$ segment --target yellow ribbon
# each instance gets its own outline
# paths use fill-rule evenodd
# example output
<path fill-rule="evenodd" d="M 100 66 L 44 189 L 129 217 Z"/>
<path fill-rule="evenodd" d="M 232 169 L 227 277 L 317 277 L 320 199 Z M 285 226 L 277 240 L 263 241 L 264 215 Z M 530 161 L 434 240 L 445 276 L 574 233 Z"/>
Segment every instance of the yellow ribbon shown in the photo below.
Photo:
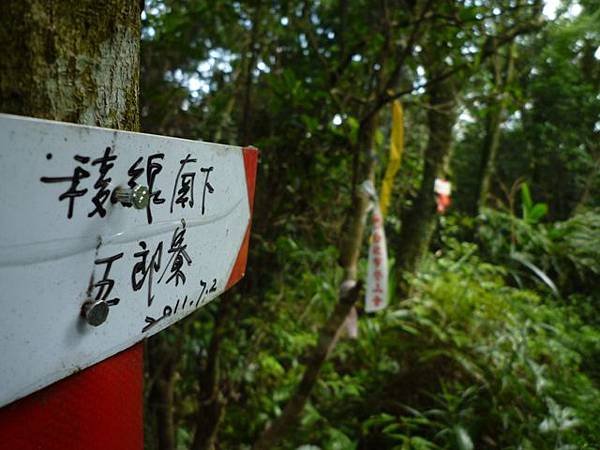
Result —
<path fill-rule="evenodd" d="M 382 182 L 380 200 L 380 206 L 383 217 L 387 214 L 388 208 L 390 204 L 394 178 L 399 169 L 401 164 L 401 160 L 404 148 L 404 126 L 403 109 L 399 100 L 395 100 L 392 105 L 392 126 L 389 159 L 384 178 Z"/>

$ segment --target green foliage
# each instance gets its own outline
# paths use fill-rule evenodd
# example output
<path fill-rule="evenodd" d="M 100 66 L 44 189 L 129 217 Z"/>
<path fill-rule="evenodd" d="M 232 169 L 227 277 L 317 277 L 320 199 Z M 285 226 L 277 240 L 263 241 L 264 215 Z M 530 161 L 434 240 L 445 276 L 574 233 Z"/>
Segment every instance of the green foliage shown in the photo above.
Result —
<path fill-rule="evenodd" d="M 522 449 L 596 448 L 600 443 L 596 431 L 600 425 L 600 394 L 597 369 L 589 361 L 598 361 L 600 354 L 600 332 L 593 326 L 586 324 L 572 308 L 531 291 L 514 288 L 506 284 L 509 269 L 482 261 L 476 244 L 462 243 L 447 237 L 445 254 L 437 258 L 429 258 L 421 273 L 415 278 L 413 296 L 381 315 L 360 318 L 360 340 L 342 340 L 324 371 L 300 426 L 289 439 L 287 448 L 318 443 L 318 448 L 446 449 L 493 448 Z"/>
<path fill-rule="evenodd" d="M 146 0 L 142 49 L 142 121 L 145 131 L 237 144 L 255 144 L 261 151 L 248 272 L 240 287 L 226 300 L 228 311 L 219 350 L 217 390 L 227 405 L 218 433 L 218 449 L 248 449 L 268 423 L 279 416 L 298 386 L 320 327 L 334 308 L 342 275 L 337 248 L 346 231 L 345 215 L 361 176 L 358 169 L 371 149 L 381 161 L 376 174 L 384 172 L 389 131 L 387 106 L 380 110 L 373 149 L 361 148 L 361 127 L 379 94 L 409 90 L 429 80 L 434 70 L 449 70 L 461 91 L 460 101 L 472 120 L 457 126 L 458 143 L 451 164 L 457 209 L 471 213 L 476 199 L 487 116 L 504 101 L 507 116 L 501 119 L 499 156 L 492 179 L 492 207 L 479 214 L 440 216 L 441 229 L 421 270 L 413 276 L 413 292 L 406 298 L 391 298 L 391 308 L 379 315 L 366 315 L 359 306 L 359 339 L 342 336 L 322 372 L 299 423 L 281 445 L 283 449 L 524 449 L 599 449 L 600 411 L 600 289 L 600 231 L 597 120 L 600 115 L 597 6 L 586 1 L 581 16 L 539 28 L 539 2 L 382 2 L 249 2 Z M 176 348 L 182 354 L 176 368 L 174 417 L 179 448 L 189 448 L 198 425 L 195 417 L 203 394 L 199 377 L 204 376 L 221 304 L 205 306 L 193 319 L 167 332 L 165 358 Z M 417 88 L 404 101 L 406 147 L 386 228 L 392 261 L 407 212 L 416 207 L 425 163 L 422 152 L 428 142 L 429 99 Z M 484 55 L 508 33 L 521 26 L 528 31 L 515 40 L 515 80 L 501 89 Z M 432 5 L 432 13 L 419 18 L 419 6 Z M 397 82 L 384 85 L 397 68 Z M 367 262 L 358 263 L 361 276 Z"/>
<path fill-rule="evenodd" d="M 511 257 L 518 255 L 520 259 L 543 273 L 542 277 L 553 280 L 552 285 L 556 284 L 558 290 L 565 298 L 577 292 L 593 295 L 597 289 L 597 278 L 600 273 L 600 244 L 597 237 L 600 233 L 600 212 L 591 210 L 575 216 L 565 221 L 546 224 L 532 223 L 498 211 L 486 210 L 479 220 L 477 235 L 486 256 L 489 260 L 506 265 L 514 269 L 512 273 L 518 283 L 523 284 L 523 269 L 510 262 Z M 541 274 L 535 274 L 539 279 Z"/>
<path fill-rule="evenodd" d="M 597 345 L 591 343 L 600 338 L 597 330 L 584 324 L 569 310 L 533 293 L 508 287 L 504 283 L 505 269 L 480 261 L 473 253 L 472 245 L 457 245 L 446 256 L 431 262 L 429 268 L 416 279 L 415 295 L 386 316 L 376 340 L 379 355 L 386 352 L 398 362 L 399 370 L 395 380 L 390 379 L 377 395 L 380 402 L 378 409 L 388 411 L 383 415 L 378 411 L 364 422 L 363 431 L 373 441 L 377 435 L 385 437 L 386 448 L 396 441 L 399 448 L 558 448 L 569 443 L 580 448 L 593 448 L 598 445 L 597 434 L 600 393 L 589 379 L 577 370 L 586 358 L 597 357 Z M 415 437 L 426 440 L 427 444 L 412 444 Z"/>
<path fill-rule="evenodd" d="M 544 203 L 534 203 L 531 196 L 527 182 L 520 185 L 521 188 L 522 217 L 524 221 L 530 224 L 535 224 L 539 222 L 548 212 L 548 206 Z"/>

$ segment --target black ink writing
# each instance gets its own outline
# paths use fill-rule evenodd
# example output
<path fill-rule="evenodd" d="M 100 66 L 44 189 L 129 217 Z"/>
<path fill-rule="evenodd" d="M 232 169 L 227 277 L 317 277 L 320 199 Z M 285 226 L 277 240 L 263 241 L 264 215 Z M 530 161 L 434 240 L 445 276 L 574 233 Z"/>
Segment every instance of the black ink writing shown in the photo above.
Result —
<path fill-rule="evenodd" d="M 128 170 L 128 175 L 130 178 L 128 182 L 128 186 L 133 189 L 137 184 L 137 180 L 144 172 L 144 168 L 139 166 L 143 161 L 143 157 L 139 157 L 130 167 Z"/>
<path fill-rule="evenodd" d="M 175 286 L 178 286 L 180 281 L 185 285 L 186 277 L 182 270 L 185 261 L 189 267 L 192 263 L 192 259 L 187 252 L 187 244 L 184 244 L 186 230 L 185 225 L 185 221 L 182 221 L 182 228 L 177 227 L 174 232 L 169 250 L 167 251 L 171 256 L 161 276 L 158 281 L 160 282 L 163 278 L 168 269 L 170 269 L 170 275 L 166 282 L 167 285 L 171 280 L 175 279 Z"/>
<path fill-rule="evenodd" d="M 183 314 L 187 314 L 192 310 L 198 306 L 203 298 L 206 300 L 208 293 L 216 291 L 217 279 L 213 278 L 211 289 L 207 291 L 208 284 L 205 280 L 200 280 L 200 283 L 203 287 L 200 294 L 195 302 L 186 295 L 183 299 L 177 298 L 175 304 L 168 305 L 163 308 L 163 311 L 161 316 L 157 318 L 150 316 L 146 316 L 144 322 L 145 324 L 142 329 L 142 332 L 146 332 L 162 320 L 178 313 Z"/>
<path fill-rule="evenodd" d="M 195 303 L 196 308 L 200 303 L 203 298 L 204 297 L 210 293 L 216 292 L 217 290 L 217 279 L 213 277 L 212 284 L 209 290 L 207 292 L 208 283 L 204 280 L 200 279 L 201 291 Z"/>
<path fill-rule="evenodd" d="M 76 155 L 73 158 L 76 163 L 72 175 L 55 177 L 45 176 L 40 177 L 40 181 L 47 184 L 58 183 L 67 183 L 67 187 L 58 197 L 59 201 L 67 200 L 67 219 L 73 218 L 77 198 L 84 196 L 91 190 L 93 195 L 91 201 L 93 206 L 86 215 L 91 218 L 98 217 L 103 218 L 108 215 L 107 202 L 118 203 L 113 187 L 114 171 L 122 157 L 114 153 L 114 148 L 106 146 L 100 157 L 93 159 L 88 156 Z M 192 209 L 199 203 L 201 215 L 205 215 L 209 207 L 208 197 L 215 193 L 214 176 L 214 166 L 200 167 L 198 160 L 189 153 L 179 161 L 179 167 L 174 180 L 170 200 L 169 211 L 172 215 L 178 207 Z M 163 190 L 157 187 L 160 183 L 165 162 L 165 153 L 155 153 L 146 157 L 140 155 L 127 170 L 128 179 L 127 184 L 131 190 L 139 185 L 145 185 L 149 192 L 149 199 L 146 208 L 146 217 L 148 225 L 153 223 L 153 208 L 166 203 L 167 199 L 163 194 Z M 92 168 L 99 170 L 92 188 L 91 181 L 83 181 L 91 176 Z M 54 160 L 52 153 L 46 153 L 46 161 Z M 131 204 L 123 203 L 128 208 Z M 170 174 L 171 165 L 168 165 Z"/>
<path fill-rule="evenodd" d="M 56 183 L 69 182 L 71 183 L 69 189 L 63 193 L 58 197 L 60 201 L 67 199 L 69 200 L 67 218 L 71 219 L 73 215 L 74 204 L 75 198 L 80 197 L 86 194 L 88 190 L 87 188 L 83 189 L 78 189 L 81 180 L 89 177 L 91 173 L 79 166 L 76 166 L 72 177 L 41 177 L 40 181 L 44 183 Z M 82 164 L 87 164 L 91 158 L 85 156 L 75 155 L 74 160 Z"/>
<path fill-rule="evenodd" d="M 137 244 L 141 247 L 141 251 L 135 252 L 134 257 L 140 259 L 133 267 L 131 278 L 133 291 L 139 291 L 148 277 L 148 287 L 147 302 L 150 307 L 154 298 L 152 294 L 152 288 L 153 274 L 159 272 L 161 265 L 163 247 L 163 243 L 160 242 L 149 261 L 147 261 L 149 252 L 145 241 L 141 241 Z"/>
<path fill-rule="evenodd" d="M 160 196 L 163 190 L 157 189 L 155 191 L 155 183 L 157 175 L 162 171 L 162 162 L 164 159 L 164 153 L 157 153 L 148 157 L 146 163 L 146 168 L 140 167 L 143 161 L 143 157 L 139 157 L 129 169 L 128 174 L 130 178 L 127 185 L 131 188 L 136 187 L 138 178 L 141 177 L 145 170 L 146 173 L 146 181 L 148 189 L 150 193 L 150 198 L 146 208 L 147 220 L 150 225 L 153 221 L 152 210 L 152 205 L 158 205 L 163 204 L 166 200 Z"/>
<path fill-rule="evenodd" d="M 179 204 L 183 209 L 188 204 L 191 209 L 194 205 L 194 190 L 195 172 L 182 172 L 186 164 L 197 162 L 197 159 L 191 159 L 189 153 L 184 159 L 180 160 L 180 168 L 176 177 L 173 190 L 170 207 L 171 214 L 173 211 L 174 204 Z"/>
<path fill-rule="evenodd" d="M 98 300 L 105 300 L 109 306 L 117 305 L 121 300 L 117 297 L 110 299 L 109 298 L 115 283 L 113 279 L 109 278 L 110 271 L 113 263 L 123 257 L 122 251 L 121 253 L 105 258 L 95 260 L 95 265 L 105 265 L 103 276 L 98 282 L 94 284 L 94 288 L 98 289 L 95 299 Z"/>
<path fill-rule="evenodd" d="M 163 311 L 163 315 L 157 319 L 154 318 L 150 316 L 146 316 L 145 321 L 146 325 L 142 328 L 142 332 L 145 332 L 152 327 L 162 320 L 172 315 L 173 311 L 171 307 L 167 305 L 167 306 L 164 307 Z"/>
<path fill-rule="evenodd" d="M 199 304 L 202 298 L 205 293 L 207 286 L 207 282 L 201 279 L 200 282 L 202 289 L 200 293 L 196 302 L 196 307 Z"/>
<path fill-rule="evenodd" d="M 99 177 L 93 186 L 97 191 L 95 195 L 92 199 L 95 209 L 87 215 L 92 218 L 96 213 L 100 215 L 100 217 L 105 217 L 106 213 L 106 209 L 104 207 L 104 203 L 110 198 L 110 191 L 108 188 L 112 179 L 107 177 L 108 171 L 114 167 L 113 161 L 117 159 L 117 155 L 110 155 L 111 148 L 107 146 L 103 156 L 93 161 L 91 165 L 99 165 Z"/>
<path fill-rule="evenodd" d="M 205 206 L 206 192 L 209 191 L 207 192 L 211 194 L 215 191 L 214 190 L 213 186 L 208 181 L 210 173 L 213 171 L 214 167 L 213 166 L 206 168 L 201 168 L 200 170 L 201 172 L 206 174 L 205 176 L 202 196 L 202 200 L 201 213 L 203 216 L 205 213 Z"/>
<path fill-rule="evenodd" d="M 162 164 L 156 160 L 163 160 L 164 154 L 160 153 L 149 156 L 147 160 L 147 167 L 146 171 L 148 188 L 150 192 L 150 200 L 147 207 L 147 220 L 150 225 L 152 221 L 151 205 L 154 204 L 156 205 L 163 204 L 166 200 L 160 197 L 162 191 L 154 188 L 156 177 L 162 170 Z"/>

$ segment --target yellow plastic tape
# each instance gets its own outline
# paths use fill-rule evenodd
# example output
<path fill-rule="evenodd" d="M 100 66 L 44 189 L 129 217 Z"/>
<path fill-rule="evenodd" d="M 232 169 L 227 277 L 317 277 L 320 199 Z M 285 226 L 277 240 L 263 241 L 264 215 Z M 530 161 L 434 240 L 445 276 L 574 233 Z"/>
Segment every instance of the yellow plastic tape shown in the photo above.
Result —
<path fill-rule="evenodd" d="M 401 164 L 401 160 L 404 148 L 404 126 L 403 109 L 399 100 L 395 100 L 392 105 L 392 126 L 389 159 L 384 178 L 382 182 L 380 200 L 380 206 L 383 217 L 386 215 L 390 204 L 394 178 L 399 169 Z"/>

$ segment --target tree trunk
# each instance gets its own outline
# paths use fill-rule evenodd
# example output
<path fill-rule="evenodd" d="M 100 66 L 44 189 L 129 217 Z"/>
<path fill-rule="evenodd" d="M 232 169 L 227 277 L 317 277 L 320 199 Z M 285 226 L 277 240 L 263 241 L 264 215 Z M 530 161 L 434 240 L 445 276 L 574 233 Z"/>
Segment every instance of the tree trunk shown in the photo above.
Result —
<path fill-rule="evenodd" d="M 358 284 L 348 289 L 340 289 L 338 300 L 333 312 L 319 332 L 317 344 L 311 354 L 301 381 L 296 391 L 286 404 L 281 415 L 277 418 L 265 430 L 254 445 L 253 450 L 267 450 L 274 449 L 277 445 L 299 421 L 301 414 L 318 379 L 319 372 L 327 358 L 335 346 L 342 327 L 351 309 L 357 301 L 360 288 Z M 340 264 L 344 270 L 344 281 L 356 282 L 358 261 L 363 242 L 365 225 L 369 200 L 361 192 L 356 192 L 348 212 L 347 226 L 340 247 Z M 374 172 L 374 159 L 370 153 L 373 146 L 376 127 L 376 114 L 361 123 L 357 145 L 355 149 L 356 155 L 365 157 L 363 162 L 358 161 L 357 168 L 357 178 L 361 181 L 368 179 L 373 180 Z"/>
<path fill-rule="evenodd" d="M 488 107 L 485 122 L 485 135 L 482 147 L 482 157 L 480 167 L 479 184 L 477 190 L 476 207 L 472 208 L 472 212 L 476 213 L 480 212 L 482 208 L 486 206 L 490 192 L 492 179 L 495 175 L 497 157 L 499 149 L 501 126 L 506 114 L 507 95 L 506 93 L 507 87 L 512 81 L 514 74 L 514 60 L 515 46 L 513 42 L 507 51 L 505 68 L 502 74 L 500 67 L 500 54 L 496 53 L 492 58 L 492 64 L 495 89 L 498 98 L 492 99 L 492 103 Z"/>
<path fill-rule="evenodd" d="M 399 245 L 396 256 L 401 281 L 405 274 L 414 272 L 418 263 L 427 250 L 436 224 L 436 205 L 434 191 L 434 183 L 436 178 L 442 175 L 452 144 L 452 129 L 456 120 L 455 88 L 453 79 L 450 77 L 440 82 L 431 84 L 428 90 L 429 97 L 428 124 L 429 137 L 424 157 L 424 171 L 420 189 L 413 206 L 403 218 Z M 408 289 L 405 283 L 401 283 L 401 295 L 407 294 Z M 432 78 L 436 78 L 436 73 L 432 73 Z"/>
<path fill-rule="evenodd" d="M 366 180 L 374 181 L 375 161 L 372 154 L 377 123 L 377 114 L 375 114 L 361 124 L 358 135 L 358 141 L 354 151 L 357 159 L 353 176 L 354 181 L 352 202 L 347 213 L 347 223 L 340 244 L 340 264 L 344 271 L 344 280 L 356 280 L 358 263 L 362 246 L 369 199 L 359 191 L 361 183 Z M 361 155 L 365 161 L 359 161 Z"/>
<path fill-rule="evenodd" d="M 139 126 L 138 97 L 140 33 L 140 0 L 4 0 L 0 17 L 0 47 L 4 51 L 0 63 L 0 112 L 127 130 L 137 130 Z"/>
<path fill-rule="evenodd" d="M 253 450 L 270 450 L 276 448 L 277 444 L 286 436 L 292 427 L 296 425 L 314 387 L 318 379 L 319 373 L 327 358 L 335 346 L 343 325 L 351 309 L 357 301 L 360 289 L 359 285 L 355 285 L 351 290 L 341 292 L 336 307 L 320 331 L 317 345 L 311 355 L 300 383 L 294 395 L 288 400 L 282 413 L 265 431 L 254 445 Z"/>
<path fill-rule="evenodd" d="M 472 212 L 476 214 L 481 211 L 482 208 L 486 206 L 491 186 L 491 181 L 495 173 L 495 163 L 498 151 L 500 138 L 500 127 L 505 108 L 501 99 L 498 103 L 489 106 L 485 120 L 485 134 L 482 149 L 482 156 L 480 168 L 479 186 L 477 191 L 477 205 Z"/>
<path fill-rule="evenodd" d="M 219 386 L 220 378 L 220 351 L 225 331 L 225 324 L 229 314 L 229 303 L 232 299 L 229 294 L 220 299 L 219 307 L 214 322 L 214 327 L 209 346 L 206 364 L 199 373 L 199 386 L 198 409 L 195 420 L 196 428 L 193 441 L 190 450 L 214 450 L 217 441 L 218 430 L 224 416 L 226 401 Z"/>
<path fill-rule="evenodd" d="M 138 94 L 139 88 L 140 0 L 2 0 L 0 16 L 0 46 L 2 53 L 0 60 L 0 112 L 4 113 L 133 131 L 139 130 Z M 139 404 L 116 405 L 113 414 L 128 416 L 130 423 L 139 412 Z M 113 394 L 129 389 L 129 385 L 104 386 L 89 383 L 89 391 L 101 393 L 107 389 Z M 65 419 L 104 423 L 107 417 L 70 417 L 68 412 L 57 411 Z M 66 403 L 81 401 L 74 398 L 65 400 L 66 411 L 75 411 Z M 113 368 L 100 369 L 95 370 L 115 370 Z"/>
<path fill-rule="evenodd" d="M 148 368 L 150 375 L 149 392 L 147 406 L 149 412 L 156 420 L 154 430 L 156 435 L 147 437 L 148 444 L 156 445 L 158 450 L 176 450 L 174 410 L 175 376 L 180 356 L 180 343 L 174 349 L 164 333 L 154 336 L 148 340 L 147 353 Z M 177 332 L 182 333 L 179 329 L 175 330 L 171 329 L 169 333 Z M 151 440 L 156 439 L 155 444 Z"/>
<path fill-rule="evenodd" d="M 249 145 L 251 141 L 251 134 L 250 130 L 251 120 L 251 103 L 253 75 L 257 61 L 259 49 L 257 42 L 259 38 L 262 6 L 260 0 L 256 4 L 252 20 L 252 26 L 250 42 L 248 51 L 251 56 L 246 59 L 243 99 L 241 133 L 241 142 L 245 145 Z"/>

